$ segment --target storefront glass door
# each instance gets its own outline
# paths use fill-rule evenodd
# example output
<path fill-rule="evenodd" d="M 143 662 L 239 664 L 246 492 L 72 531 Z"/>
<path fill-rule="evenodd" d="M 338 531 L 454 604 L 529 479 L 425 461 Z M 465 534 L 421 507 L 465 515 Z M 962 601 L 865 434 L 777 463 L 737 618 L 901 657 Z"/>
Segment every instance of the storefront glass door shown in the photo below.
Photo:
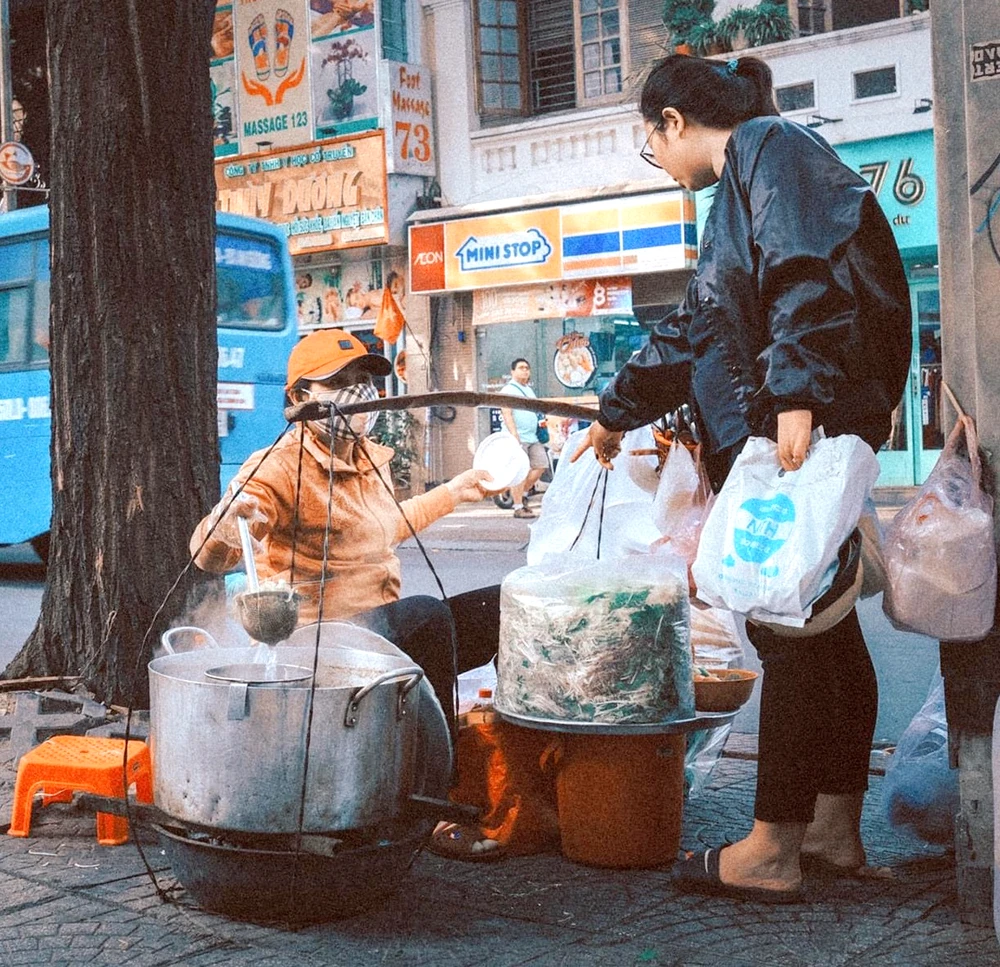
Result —
<path fill-rule="evenodd" d="M 910 287 L 914 345 L 909 381 L 895 413 L 889 441 L 879 454 L 881 469 L 878 486 L 911 486 L 923 483 L 936 461 L 944 441 L 944 429 L 941 422 L 941 337 L 940 298 L 937 278 L 914 281 Z"/>

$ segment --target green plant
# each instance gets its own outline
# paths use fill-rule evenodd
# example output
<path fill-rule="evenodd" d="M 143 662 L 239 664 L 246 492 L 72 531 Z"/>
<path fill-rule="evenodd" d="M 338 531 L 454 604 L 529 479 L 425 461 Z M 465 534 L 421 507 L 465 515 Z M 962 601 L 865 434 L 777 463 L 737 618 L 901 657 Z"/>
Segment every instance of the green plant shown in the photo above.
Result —
<path fill-rule="evenodd" d="M 401 489 L 410 489 L 412 481 L 412 467 L 421 455 L 417 447 L 416 420 L 410 412 L 405 411 L 386 411 L 381 414 L 371 435 L 384 445 L 392 447 L 396 452 L 390 463 L 390 469 L 394 485 Z"/>
<path fill-rule="evenodd" d="M 327 89 L 327 95 L 330 100 L 333 117 L 339 121 L 351 115 L 353 108 L 353 103 L 355 96 L 359 96 L 367 90 L 367 85 L 360 84 L 354 77 L 346 79 L 337 89 Z"/>
<path fill-rule="evenodd" d="M 742 46 L 755 47 L 787 40 L 792 37 L 794 30 L 787 8 L 772 0 L 765 0 L 754 7 L 737 7 L 732 10 L 717 25 L 719 34 L 731 49 L 737 49 Z"/>
<path fill-rule="evenodd" d="M 721 35 L 716 22 L 708 18 L 695 24 L 687 31 L 685 41 L 694 49 L 695 53 L 702 55 L 714 53 L 721 53 L 729 49 L 725 38 Z"/>
<path fill-rule="evenodd" d="M 674 45 L 689 43 L 688 34 L 695 26 L 711 19 L 715 4 L 715 0 L 665 0 L 662 15 L 664 24 L 670 34 Z"/>

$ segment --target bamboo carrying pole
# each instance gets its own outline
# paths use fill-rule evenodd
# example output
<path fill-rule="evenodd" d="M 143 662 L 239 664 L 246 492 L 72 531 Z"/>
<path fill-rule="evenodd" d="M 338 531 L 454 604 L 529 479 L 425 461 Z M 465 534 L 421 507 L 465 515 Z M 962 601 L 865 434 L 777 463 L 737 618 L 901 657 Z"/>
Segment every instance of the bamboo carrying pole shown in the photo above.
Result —
<path fill-rule="evenodd" d="M 504 394 L 491 394 L 466 391 L 446 391 L 406 396 L 388 397 L 371 402 L 349 404 L 339 407 L 339 412 L 345 415 L 366 412 L 395 411 L 414 408 L 434 406 L 491 407 L 541 412 L 549 415 L 594 421 L 600 413 L 595 408 L 542 398 L 519 398 Z M 330 403 L 323 401 L 308 401 L 287 407 L 283 413 L 287 422 L 300 422 L 327 418 L 330 411 Z"/>

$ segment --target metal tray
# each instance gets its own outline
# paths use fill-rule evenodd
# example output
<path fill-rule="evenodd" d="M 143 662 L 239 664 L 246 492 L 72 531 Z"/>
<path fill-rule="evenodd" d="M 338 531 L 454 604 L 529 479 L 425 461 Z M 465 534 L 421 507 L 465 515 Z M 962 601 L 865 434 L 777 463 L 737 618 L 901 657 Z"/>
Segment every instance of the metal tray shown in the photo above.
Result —
<path fill-rule="evenodd" d="M 589 735 L 613 735 L 628 736 L 670 734 L 678 734 L 716 727 L 730 723 L 737 713 L 736 711 L 720 713 L 698 712 L 694 717 L 659 723 L 617 724 L 549 719 L 497 711 L 501 719 L 515 725 L 538 730 Z"/>

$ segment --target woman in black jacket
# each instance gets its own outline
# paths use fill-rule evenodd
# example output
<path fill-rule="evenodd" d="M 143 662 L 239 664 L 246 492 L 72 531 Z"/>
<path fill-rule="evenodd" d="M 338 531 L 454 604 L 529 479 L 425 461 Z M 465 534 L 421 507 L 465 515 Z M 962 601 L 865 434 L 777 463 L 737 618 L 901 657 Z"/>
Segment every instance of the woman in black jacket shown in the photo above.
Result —
<path fill-rule="evenodd" d="M 648 136 L 640 155 L 692 191 L 718 184 L 702 237 L 698 267 L 681 306 L 655 327 L 648 345 L 629 361 L 602 395 L 600 416 L 574 459 L 590 445 L 605 467 L 619 453 L 622 432 L 643 425 L 688 402 L 696 409 L 713 486 L 718 490 L 749 435 L 776 438 L 782 469 L 795 472 L 807 458 L 812 429 L 823 426 L 827 435 L 856 433 L 877 451 L 888 438 L 892 413 L 904 389 L 912 350 L 907 281 L 891 230 L 867 182 L 847 168 L 814 132 L 776 116 L 769 67 L 752 57 L 724 62 L 674 55 L 657 62 L 647 78 L 639 104 Z M 797 898 L 807 861 L 832 873 L 857 874 L 866 862 L 860 835 L 860 814 L 877 711 L 877 680 L 854 609 L 827 632 L 803 639 L 782 638 L 762 626 L 747 626 L 764 668 L 760 707 L 758 782 L 753 830 L 737 844 L 695 855 L 677 868 L 675 882 L 687 889 L 777 901 Z"/>

